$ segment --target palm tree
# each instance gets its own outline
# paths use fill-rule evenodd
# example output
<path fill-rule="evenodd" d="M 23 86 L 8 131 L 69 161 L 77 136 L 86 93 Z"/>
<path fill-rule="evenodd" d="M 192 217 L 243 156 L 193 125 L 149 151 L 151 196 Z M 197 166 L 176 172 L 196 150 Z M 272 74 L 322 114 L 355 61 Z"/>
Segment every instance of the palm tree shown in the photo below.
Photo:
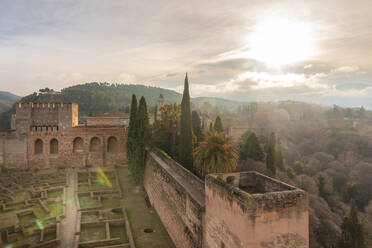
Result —
<path fill-rule="evenodd" d="M 194 166 L 198 174 L 203 177 L 208 174 L 213 173 L 227 173 L 231 172 L 236 168 L 238 159 L 238 155 L 232 150 L 232 146 L 228 144 L 228 139 L 224 133 L 220 133 L 214 130 L 210 130 L 207 137 L 205 141 L 201 142 L 199 146 L 194 149 Z"/>

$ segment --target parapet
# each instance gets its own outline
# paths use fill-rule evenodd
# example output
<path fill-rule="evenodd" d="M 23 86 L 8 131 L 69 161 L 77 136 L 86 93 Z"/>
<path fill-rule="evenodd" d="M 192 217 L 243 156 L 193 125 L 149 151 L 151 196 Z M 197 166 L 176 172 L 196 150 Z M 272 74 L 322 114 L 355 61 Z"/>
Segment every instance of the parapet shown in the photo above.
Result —
<path fill-rule="evenodd" d="M 64 111 L 70 110 L 75 106 L 77 106 L 77 103 L 71 102 L 53 102 L 49 103 L 31 102 L 18 102 L 17 105 L 17 111 L 22 111 L 33 110 L 31 111 L 37 110 L 41 111 L 42 110 L 50 110 L 48 111 L 55 110 L 66 110 Z"/>
<path fill-rule="evenodd" d="M 306 192 L 300 189 L 264 175 L 257 172 L 239 172 L 241 173 L 211 174 L 206 177 L 206 187 L 205 191 L 206 203 L 205 228 L 205 247 L 247 247 L 304 248 L 308 248 L 309 243 L 308 216 L 308 198 Z"/>

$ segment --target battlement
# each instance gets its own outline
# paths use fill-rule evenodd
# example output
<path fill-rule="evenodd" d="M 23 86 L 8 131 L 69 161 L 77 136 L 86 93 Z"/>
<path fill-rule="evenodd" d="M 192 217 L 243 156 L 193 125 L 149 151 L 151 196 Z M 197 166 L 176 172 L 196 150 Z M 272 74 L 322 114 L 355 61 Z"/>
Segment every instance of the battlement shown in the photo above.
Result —
<path fill-rule="evenodd" d="M 35 132 L 40 131 L 57 131 L 76 126 L 78 125 L 78 104 L 71 102 L 54 102 L 50 103 L 30 102 L 18 102 L 16 105 L 16 115 L 12 119 L 12 126 L 21 133 L 26 133 L 27 131 L 31 131 Z"/>
<path fill-rule="evenodd" d="M 205 231 L 206 235 L 205 240 L 208 247 L 226 247 L 241 247 L 237 245 L 242 243 L 244 247 L 269 247 L 269 243 L 278 248 L 295 247 L 308 248 L 309 244 L 308 215 L 308 198 L 306 192 L 300 189 L 264 175 L 257 172 L 240 172 L 242 173 L 213 174 L 206 176 L 206 202 Z M 219 234 L 217 239 L 216 231 Z"/>
<path fill-rule="evenodd" d="M 30 102 L 18 102 L 17 105 L 17 111 L 69 111 L 78 106 L 78 104 L 77 103 L 69 102 L 58 102 L 48 103 Z"/>

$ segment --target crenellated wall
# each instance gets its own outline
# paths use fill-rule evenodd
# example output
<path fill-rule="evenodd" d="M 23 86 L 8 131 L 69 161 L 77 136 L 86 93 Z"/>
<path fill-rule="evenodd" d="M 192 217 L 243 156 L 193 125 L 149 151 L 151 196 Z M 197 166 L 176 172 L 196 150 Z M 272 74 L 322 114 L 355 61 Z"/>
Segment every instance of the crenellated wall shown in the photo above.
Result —
<path fill-rule="evenodd" d="M 307 194 L 301 190 L 276 180 L 255 172 L 243 172 L 241 173 L 213 174 L 206 176 L 206 209 L 204 227 L 204 247 L 209 248 L 219 248 L 223 247 L 236 248 L 250 247 L 261 248 L 309 248 L 309 234 L 308 201 Z"/>
<path fill-rule="evenodd" d="M 40 129 L 45 128 L 52 128 L 67 129 L 78 125 L 78 104 L 74 103 L 31 103 L 33 102 L 26 103 L 18 102 L 16 109 L 16 114 L 12 120 L 12 128 L 15 128 L 19 134 L 26 134 L 30 130 Z"/>
<path fill-rule="evenodd" d="M 201 180 L 178 164 L 164 155 L 151 151 L 147 151 L 146 164 L 144 179 L 144 186 L 150 201 L 158 214 L 174 243 L 178 247 L 188 248 L 195 247 L 202 247 L 203 236 L 202 228 L 204 209 L 204 184 Z"/>

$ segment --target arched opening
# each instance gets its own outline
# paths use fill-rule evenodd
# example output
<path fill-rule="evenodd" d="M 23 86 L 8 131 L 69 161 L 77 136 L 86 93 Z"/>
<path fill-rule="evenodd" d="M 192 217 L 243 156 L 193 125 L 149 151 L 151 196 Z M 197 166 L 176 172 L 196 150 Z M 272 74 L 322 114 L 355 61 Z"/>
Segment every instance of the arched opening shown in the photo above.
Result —
<path fill-rule="evenodd" d="M 50 154 L 58 154 L 58 140 L 56 139 L 52 139 L 50 142 Z"/>
<path fill-rule="evenodd" d="M 35 154 L 42 154 L 43 152 L 43 141 L 41 139 L 37 139 L 35 142 L 35 148 L 34 146 L 35 150 Z"/>
<path fill-rule="evenodd" d="M 84 152 L 84 149 L 83 142 L 82 138 L 78 137 L 76 137 L 73 142 L 73 152 L 76 153 L 80 152 Z"/>
<path fill-rule="evenodd" d="M 89 151 L 92 152 L 99 152 L 100 150 L 100 143 L 101 143 L 99 139 L 100 138 L 94 137 L 93 137 L 90 142 L 90 146 Z"/>
<path fill-rule="evenodd" d="M 119 151 L 119 145 L 117 140 L 116 137 L 112 136 L 110 137 L 109 138 L 107 144 L 107 152 L 116 153 Z"/>

